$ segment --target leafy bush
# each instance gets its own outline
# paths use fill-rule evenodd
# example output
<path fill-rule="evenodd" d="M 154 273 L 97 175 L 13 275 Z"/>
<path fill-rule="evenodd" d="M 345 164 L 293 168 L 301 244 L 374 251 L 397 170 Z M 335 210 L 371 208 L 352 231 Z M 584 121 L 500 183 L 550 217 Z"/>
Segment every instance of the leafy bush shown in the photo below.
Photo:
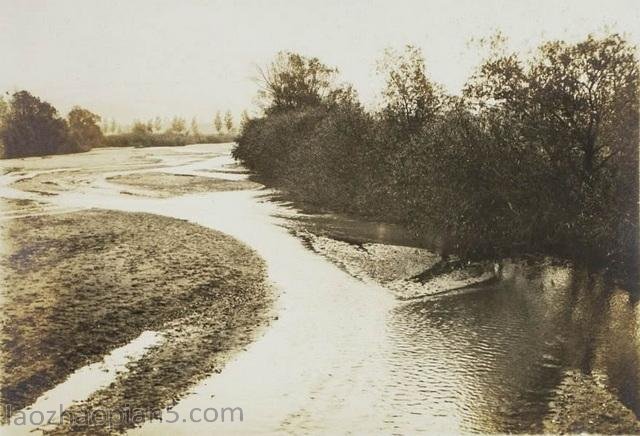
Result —
<path fill-rule="evenodd" d="M 46 155 L 86 151 L 99 144 L 102 140 L 103 136 L 99 126 L 100 117 L 83 108 L 74 107 L 68 115 L 68 121 L 59 116 L 57 110 L 51 105 L 25 91 L 20 91 L 13 94 L 11 100 L 7 103 L 0 99 L 0 142 L 3 146 L 3 157 L 9 158 Z"/>
<path fill-rule="evenodd" d="M 15 157 L 36 156 L 74 151 L 69 135 L 68 126 L 65 120 L 58 115 L 57 111 L 54 107 L 25 91 L 20 91 L 13 94 L 7 109 L 3 111 L 0 134 L 1 141 L 4 145 L 4 157 Z"/>
<path fill-rule="evenodd" d="M 76 149 L 82 151 L 86 151 L 99 145 L 103 141 L 104 137 L 102 132 L 98 124 L 101 120 L 101 117 L 85 109 L 79 107 L 75 107 L 68 113 L 68 122 L 71 138 Z"/>
<path fill-rule="evenodd" d="M 350 88 L 336 87 L 330 79 L 336 71 L 299 55 L 281 55 L 269 69 L 261 95 L 266 98 L 265 116 L 245 122 L 233 155 L 262 177 L 300 199 L 334 209 L 404 224 L 447 255 L 452 252 L 464 258 L 495 258 L 526 253 L 549 253 L 576 259 L 592 265 L 606 266 L 638 283 L 638 66 L 633 48 L 616 34 L 599 39 L 591 36 L 578 44 L 553 42 L 542 45 L 536 57 L 524 61 L 515 55 L 490 57 L 470 80 L 462 97 L 449 97 L 428 80 L 420 52 L 410 46 L 401 54 L 388 54 L 381 69 L 389 75 L 382 110 L 371 115 L 362 109 Z M 313 79 L 321 71 L 323 80 Z"/>

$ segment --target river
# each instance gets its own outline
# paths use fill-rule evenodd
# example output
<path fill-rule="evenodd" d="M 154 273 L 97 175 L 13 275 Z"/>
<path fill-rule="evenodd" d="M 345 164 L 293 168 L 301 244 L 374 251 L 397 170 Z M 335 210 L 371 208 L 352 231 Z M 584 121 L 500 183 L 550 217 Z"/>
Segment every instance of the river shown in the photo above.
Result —
<path fill-rule="evenodd" d="M 606 286 L 600 278 L 556 264 L 538 268 L 508 267 L 500 283 L 441 296 L 404 302 L 396 299 L 385 287 L 373 281 L 358 279 L 308 248 L 286 228 L 286 221 L 299 215 L 296 209 L 270 199 L 268 189 L 202 193 L 162 198 L 134 196 L 106 180 L 110 177 L 144 171 L 198 175 L 236 180 L 247 175 L 227 170 L 233 166 L 229 145 L 200 145 L 165 149 L 104 149 L 81 155 L 22 160 L 27 176 L 56 169 L 92 168 L 55 196 L 19 191 L 8 186 L 13 176 L 5 176 L 0 195 L 9 198 L 36 198 L 47 203 L 51 213 L 92 207 L 153 213 L 186 220 L 227 233 L 252 247 L 267 262 L 269 278 L 277 290 L 277 318 L 261 337 L 233 358 L 219 374 L 214 374 L 196 386 L 172 409 L 184 418 L 195 408 L 242 407 L 243 423 L 149 423 L 131 432 L 135 434 L 189 434 L 219 431 L 226 433 L 346 433 L 405 433 L 541 432 L 567 390 L 584 383 L 597 383 L 628 407 L 640 414 L 639 384 L 640 376 L 640 309 L 626 292 Z M 589 382 L 575 375 L 587 374 Z"/>

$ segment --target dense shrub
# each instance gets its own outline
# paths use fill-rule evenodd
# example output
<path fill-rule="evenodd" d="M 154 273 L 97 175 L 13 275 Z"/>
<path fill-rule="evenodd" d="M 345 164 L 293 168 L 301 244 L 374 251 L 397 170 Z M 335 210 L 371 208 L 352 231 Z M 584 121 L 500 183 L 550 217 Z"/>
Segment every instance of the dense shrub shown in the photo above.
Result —
<path fill-rule="evenodd" d="M 0 142 L 3 146 L 2 157 L 9 158 L 32 156 L 38 156 L 86 151 L 99 144 L 103 137 L 99 125 L 100 117 L 85 109 L 75 106 L 68 115 L 68 121 L 59 116 L 57 110 L 51 105 L 25 91 L 20 91 L 13 94 L 8 104 L 0 98 Z"/>
<path fill-rule="evenodd" d="M 103 134 L 98 124 L 101 120 L 101 117 L 85 109 L 79 107 L 75 107 L 68 113 L 68 122 L 71 140 L 75 149 L 79 151 L 86 151 L 100 145 L 104 139 Z"/>
<path fill-rule="evenodd" d="M 7 109 L 3 111 L 0 134 L 0 139 L 4 146 L 4 157 L 38 156 L 72 151 L 73 147 L 66 121 L 58 115 L 57 111 L 54 107 L 25 91 L 21 91 L 13 94 Z"/>
<path fill-rule="evenodd" d="M 282 54 L 268 70 L 270 78 L 278 77 L 277 89 L 270 90 L 271 82 L 265 81 L 262 93 L 266 116 L 245 122 L 233 155 L 271 183 L 306 201 L 339 210 L 404 224 L 446 254 L 454 253 L 465 258 L 494 258 L 525 253 L 548 253 L 569 257 L 594 265 L 605 265 L 637 281 L 638 261 L 638 66 L 633 49 L 616 34 L 599 39 L 593 37 L 574 45 L 558 42 L 544 44 L 534 58 L 523 61 L 515 55 L 490 57 L 470 80 L 462 97 L 447 97 L 427 79 L 423 59 L 412 46 L 399 55 L 387 55 L 381 69 L 390 77 L 383 95 L 385 106 L 373 115 L 364 111 L 348 88 L 335 86 L 330 79 L 335 70 L 298 55 Z M 323 81 L 313 80 L 318 71 L 323 72 Z"/>

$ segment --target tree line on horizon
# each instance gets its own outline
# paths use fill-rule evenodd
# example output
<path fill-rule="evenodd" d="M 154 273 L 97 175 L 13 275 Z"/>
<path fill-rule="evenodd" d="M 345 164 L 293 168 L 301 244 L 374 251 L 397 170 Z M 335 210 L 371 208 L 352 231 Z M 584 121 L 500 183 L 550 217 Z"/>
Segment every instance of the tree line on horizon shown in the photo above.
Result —
<path fill-rule="evenodd" d="M 136 121 L 126 131 L 113 119 L 109 122 L 89 110 L 76 106 L 68 114 L 66 118 L 60 116 L 56 108 L 25 90 L 14 92 L 7 100 L 0 96 L 0 155 L 4 158 L 9 158 L 81 152 L 97 147 L 122 146 L 172 146 L 196 143 L 215 143 L 232 141 L 236 132 L 233 116 L 230 111 L 226 111 L 223 119 L 218 110 L 212 124 L 215 134 L 202 134 L 196 118 L 192 119 L 188 128 L 185 118 L 175 116 L 167 123 L 158 116 L 146 122 Z M 245 110 L 243 117 L 247 116 Z"/>
<path fill-rule="evenodd" d="M 337 83 L 337 69 L 323 64 L 319 59 L 282 51 L 268 67 L 260 71 L 262 116 L 245 122 L 232 154 L 266 181 L 302 201 L 333 210 L 404 225 L 447 258 L 451 254 L 470 260 L 530 254 L 556 255 L 596 266 L 606 266 L 616 277 L 627 277 L 636 288 L 638 276 L 638 150 L 639 146 L 638 65 L 634 47 L 617 34 L 598 37 L 591 35 L 576 44 L 552 40 L 541 45 L 533 56 L 525 57 L 501 49 L 499 37 L 491 41 L 491 52 L 466 83 L 461 96 L 450 95 L 427 75 L 425 61 L 419 49 L 408 45 L 403 51 L 387 51 L 377 68 L 386 78 L 382 108 L 366 111 L 351 86 Z"/>
<path fill-rule="evenodd" d="M 147 121 L 136 120 L 129 126 L 124 128 L 113 119 L 110 121 L 105 120 L 101 125 L 101 129 L 104 134 L 117 134 L 128 133 L 132 131 L 146 131 L 150 133 L 174 133 L 181 134 L 185 133 L 196 136 L 201 134 L 201 124 L 196 117 L 192 118 L 189 125 L 184 117 L 175 116 L 167 120 L 157 116 Z M 210 125 L 212 131 L 220 135 L 231 135 L 237 132 L 236 124 L 233 116 L 231 110 L 226 110 L 223 114 L 217 110 Z M 248 117 L 246 110 L 242 114 L 243 119 Z"/>

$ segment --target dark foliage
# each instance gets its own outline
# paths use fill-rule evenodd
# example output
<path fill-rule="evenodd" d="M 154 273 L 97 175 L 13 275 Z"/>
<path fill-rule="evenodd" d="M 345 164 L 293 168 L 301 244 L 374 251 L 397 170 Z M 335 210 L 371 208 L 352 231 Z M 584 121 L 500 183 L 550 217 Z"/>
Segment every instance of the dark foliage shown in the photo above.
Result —
<path fill-rule="evenodd" d="M 0 141 L 4 144 L 4 157 L 13 157 L 36 156 L 69 152 L 73 151 L 73 146 L 66 121 L 60 117 L 54 107 L 25 91 L 20 91 L 13 94 L 7 109 L 3 114 L 0 124 Z"/>
<path fill-rule="evenodd" d="M 598 266 L 608 266 L 614 273 L 637 282 L 638 260 L 638 67 L 633 48 L 615 34 L 600 39 L 592 37 L 578 44 L 555 42 L 542 45 L 537 56 L 524 62 L 515 55 L 494 56 L 485 62 L 467 84 L 464 97 L 448 97 L 427 79 L 421 54 L 411 46 L 401 55 L 387 56 L 381 69 L 389 75 L 384 95 L 385 106 L 376 114 L 365 113 L 350 90 L 336 87 L 327 78 L 336 71 L 296 54 L 294 64 L 280 57 L 268 71 L 278 71 L 278 82 L 266 81 L 262 96 L 269 96 L 263 117 L 245 122 L 233 155 L 272 183 L 304 201 L 339 210 L 401 223 L 414 230 L 446 255 L 453 253 L 466 259 L 493 258 L 529 253 L 555 254 Z M 315 80 L 316 71 L 324 71 L 326 80 Z M 314 83 L 313 90 L 303 84 Z"/>
<path fill-rule="evenodd" d="M 165 133 L 154 133 L 155 128 L 152 122 L 146 123 L 136 122 L 130 133 L 116 134 L 105 136 L 99 125 L 101 117 L 83 108 L 75 107 L 68 113 L 68 120 L 61 118 L 54 107 L 25 91 L 14 93 L 8 103 L 0 97 L 0 146 L 3 150 L 2 157 L 9 158 L 46 155 L 87 151 L 95 147 L 130 147 L 182 146 L 187 144 L 232 142 L 236 137 L 230 132 L 226 134 L 206 135 L 199 134 L 195 126 L 189 134 L 183 119 L 175 117 Z M 232 125 L 233 120 L 229 114 L 226 118 L 227 126 Z"/>
<path fill-rule="evenodd" d="M 71 138 L 75 149 L 81 151 L 86 151 L 101 144 L 104 138 L 103 134 L 98 124 L 101 120 L 101 117 L 85 109 L 79 107 L 75 107 L 68 113 L 68 122 Z"/>

